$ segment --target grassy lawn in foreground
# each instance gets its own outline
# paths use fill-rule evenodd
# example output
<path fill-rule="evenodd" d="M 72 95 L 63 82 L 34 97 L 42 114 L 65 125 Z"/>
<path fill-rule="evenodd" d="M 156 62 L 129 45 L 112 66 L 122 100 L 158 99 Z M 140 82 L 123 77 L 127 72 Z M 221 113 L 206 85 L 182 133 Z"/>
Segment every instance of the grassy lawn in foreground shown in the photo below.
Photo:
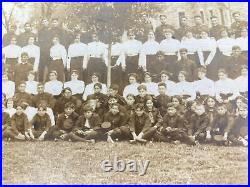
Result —
<path fill-rule="evenodd" d="M 128 184 L 215 184 L 247 184 L 247 173 L 248 167 L 247 148 L 239 147 L 224 147 L 208 145 L 201 145 L 193 147 L 184 145 L 177 145 L 162 143 L 158 143 L 143 145 L 132 145 L 126 142 L 121 142 L 113 144 L 109 144 L 105 142 L 101 142 L 94 144 L 66 142 L 3 142 L 2 161 L 3 184 L 99 184 L 115 184 L 119 183 Z M 121 160 L 151 160 L 147 172 L 144 176 L 139 176 L 139 172 L 104 172 L 101 168 L 101 161 L 108 159 L 113 162 L 115 155 Z"/>

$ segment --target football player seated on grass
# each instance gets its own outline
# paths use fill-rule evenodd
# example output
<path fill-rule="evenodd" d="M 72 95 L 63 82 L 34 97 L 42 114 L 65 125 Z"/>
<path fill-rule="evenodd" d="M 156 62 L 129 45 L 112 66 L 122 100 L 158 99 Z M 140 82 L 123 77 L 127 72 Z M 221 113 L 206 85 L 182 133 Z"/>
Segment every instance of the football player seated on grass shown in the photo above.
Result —
<path fill-rule="evenodd" d="M 73 130 L 74 135 L 75 135 L 73 140 L 76 141 L 87 141 L 94 142 L 100 138 L 101 132 L 100 128 L 101 122 L 101 120 L 98 114 L 94 113 L 94 111 L 93 106 L 87 104 L 83 106 L 83 115 L 80 116 L 76 122 L 75 128 Z"/>
<path fill-rule="evenodd" d="M 132 143 L 137 142 L 139 142 L 144 143 L 152 139 L 152 138 L 156 132 L 156 127 L 152 127 L 151 121 L 149 117 L 146 113 L 144 107 L 145 106 L 141 103 L 137 103 L 134 108 L 135 109 L 135 113 L 131 116 L 129 122 L 129 126 L 131 133 L 130 137 L 133 139 L 129 141 Z M 131 136 L 132 134 L 132 138 Z"/>
<path fill-rule="evenodd" d="M 64 112 L 60 114 L 59 115 L 56 121 L 56 125 L 49 128 L 47 135 L 47 138 L 50 140 L 54 140 L 56 141 L 61 140 L 68 141 L 72 141 L 72 134 L 73 136 L 72 130 L 74 129 L 76 121 L 77 121 L 79 116 L 74 110 L 75 110 L 75 106 L 73 103 L 69 102 L 65 104 L 64 108 Z"/>
<path fill-rule="evenodd" d="M 226 143 L 228 136 L 228 134 L 233 125 L 234 121 L 234 119 L 232 115 L 227 111 L 227 108 L 225 104 L 219 104 L 219 105 L 217 108 L 217 113 L 211 125 L 207 129 L 207 133 L 206 137 L 207 139 L 211 139 L 217 143 L 217 144 Z M 218 139 L 221 135 L 222 136 L 224 137 L 222 139 Z M 220 136 L 216 136 L 216 135 L 220 135 Z"/>
<path fill-rule="evenodd" d="M 109 111 L 105 114 L 104 118 L 104 122 L 108 122 L 110 125 L 110 127 L 106 126 L 106 128 L 103 128 L 103 132 L 107 134 L 107 142 L 114 143 L 113 139 L 123 140 L 127 138 L 125 137 L 129 137 L 130 133 L 130 131 L 127 125 L 126 125 L 128 120 L 128 116 L 120 110 L 119 105 L 118 103 L 115 103 L 111 105 Z"/>
<path fill-rule="evenodd" d="M 234 124 L 228 138 L 230 143 L 232 143 L 232 145 L 237 145 L 248 146 L 248 106 L 246 103 L 242 103 L 239 109 L 239 116 L 237 116 L 234 122 Z"/>
<path fill-rule="evenodd" d="M 181 142 L 192 145 L 194 144 L 194 140 L 193 139 L 188 137 L 187 130 L 185 126 L 185 121 L 183 117 L 184 116 L 179 115 L 174 104 L 173 103 L 169 103 L 167 106 L 167 113 L 164 115 L 163 120 L 163 124 L 161 128 L 160 126 L 159 132 L 160 130 L 160 135 L 159 137 L 161 141 L 166 142 L 173 142 L 174 144 L 178 144 Z"/>
<path fill-rule="evenodd" d="M 16 108 L 16 113 L 12 116 L 11 121 L 11 127 L 7 129 L 6 130 L 6 137 L 9 138 L 16 140 L 21 140 L 21 141 L 34 139 L 34 136 L 31 129 L 30 123 L 28 122 L 28 118 L 26 114 L 24 113 L 24 109 L 26 106 L 27 105 L 23 106 L 22 103 L 17 103 Z"/>

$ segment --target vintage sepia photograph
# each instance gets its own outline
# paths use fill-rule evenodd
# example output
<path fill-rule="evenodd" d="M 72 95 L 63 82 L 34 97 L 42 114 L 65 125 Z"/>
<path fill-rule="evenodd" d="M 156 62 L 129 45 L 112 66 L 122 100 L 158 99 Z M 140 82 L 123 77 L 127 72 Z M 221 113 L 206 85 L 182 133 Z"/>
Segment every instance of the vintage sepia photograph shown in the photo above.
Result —
<path fill-rule="evenodd" d="M 93 184 L 172 184 L 176 185 L 199 184 L 248 184 L 248 2 L 86 2 L 2 2 L 2 184 L 66 184 L 70 185 Z"/>

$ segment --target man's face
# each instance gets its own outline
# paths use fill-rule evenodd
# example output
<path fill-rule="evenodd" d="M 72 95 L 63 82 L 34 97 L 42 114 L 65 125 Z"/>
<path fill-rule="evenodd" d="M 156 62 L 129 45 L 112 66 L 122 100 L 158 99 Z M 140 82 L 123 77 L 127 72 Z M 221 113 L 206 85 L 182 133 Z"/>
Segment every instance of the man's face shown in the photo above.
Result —
<path fill-rule="evenodd" d="M 53 44 L 55 45 L 59 43 L 59 39 L 56 37 L 54 37 L 53 40 Z"/>
<path fill-rule="evenodd" d="M 177 110 L 173 107 L 169 107 L 167 110 L 168 115 L 170 116 L 174 116 L 176 114 Z"/>
<path fill-rule="evenodd" d="M 94 89 L 94 93 L 100 93 L 101 92 L 101 88 L 99 86 L 95 86 Z"/>
<path fill-rule="evenodd" d="M 84 115 L 86 119 L 90 119 L 92 117 L 93 113 L 92 111 L 86 111 L 85 110 Z"/>
<path fill-rule="evenodd" d="M 98 36 L 95 34 L 92 35 L 92 40 L 95 42 L 99 41 L 98 40 Z"/>
<path fill-rule="evenodd" d="M 204 106 L 196 106 L 195 113 L 196 111 L 196 114 L 200 116 L 201 115 L 205 112 L 205 110 Z"/>
<path fill-rule="evenodd" d="M 248 112 L 247 108 L 240 108 L 239 111 L 240 116 L 243 116 L 241 117 L 246 118 L 248 116 Z"/>
<path fill-rule="evenodd" d="M 64 92 L 64 96 L 67 100 L 68 99 L 72 96 L 72 92 L 68 90 L 65 90 Z"/>
<path fill-rule="evenodd" d="M 129 33 L 128 38 L 128 39 L 133 40 L 135 39 L 135 34 L 131 33 Z"/>
<path fill-rule="evenodd" d="M 211 21 L 212 25 L 215 26 L 218 24 L 218 19 L 216 18 L 212 18 Z"/>
<path fill-rule="evenodd" d="M 131 76 L 129 78 L 129 83 L 132 84 L 136 83 L 136 81 L 135 77 Z"/>
<path fill-rule="evenodd" d="M 119 113 L 119 107 L 115 105 L 116 106 L 112 106 L 110 110 L 110 111 L 113 115 L 117 115 L 115 114 Z"/>
<path fill-rule="evenodd" d="M 7 103 L 7 108 L 13 108 L 14 104 L 13 100 L 8 100 Z"/>
<path fill-rule="evenodd" d="M 227 111 L 225 107 L 221 106 L 217 108 L 217 111 L 219 115 L 224 115 L 226 112 Z"/>
<path fill-rule="evenodd" d="M 116 95 L 118 91 L 111 88 L 108 90 L 110 96 L 115 96 Z"/>
<path fill-rule="evenodd" d="M 64 109 L 65 114 L 69 116 L 70 115 L 74 112 L 74 109 L 70 107 L 68 107 Z"/>
<path fill-rule="evenodd" d="M 42 21 L 42 25 L 45 27 L 48 27 L 49 25 L 49 23 L 47 19 L 43 19 Z"/>
<path fill-rule="evenodd" d="M 194 20 L 195 24 L 198 25 L 202 24 L 202 21 L 200 17 L 195 17 Z"/>
<path fill-rule="evenodd" d="M 158 91 L 160 95 L 165 95 L 166 89 L 164 86 L 158 86 Z"/>
<path fill-rule="evenodd" d="M 185 51 L 181 51 L 180 54 L 181 58 L 186 59 L 187 57 L 187 52 Z"/>
<path fill-rule="evenodd" d="M 37 88 L 37 91 L 39 94 L 44 93 L 44 86 L 43 85 L 39 85 Z"/>
<path fill-rule="evenodd" d="M 160 61 L 160 62 L 164 60 L 165 57 L 163 56 L 165 55 L 159 54 L 157 56 L 158 61 Z"/>
<path fill-rule="evenodd" d="M 144 97 L 146 94 L 146 90 L 144 89 L 140 89 L 139 91 L 138 89 L 139 96 Z"/>
<path fill-rule="evenodd" d="M 129 96 L 129 97 L 126 98 L 126 101 L 128 105 L 133 105 L 135 101 L 135 99 L 134 98 Z"/>
<path fill-rule="evenodd" d="M 234 17 L 235 21 L 240 21 L 240 14 L 234 14 L 233 19 Z"/>
<path fill-rule="evenodd" d="M 76 36 L 74 41 L 76 42 L 74 43 L 79 43 L 80 41 L 80 35 L 78 35 Z"/>
<path fill-rule="evenodd" d="M 246 29 L 243 29 L 241 32 L 241 37 L 247 37 L 248 35 L 248 33 Z"/>
<path fill-rule="evenodd" d="M 233 50 L 232 51 L 232 56 L 238 57 L 241 53 L 241 50 L 239 49 L 235 49 Z"/>
<path fill-rule="evenodd" d="M 31 30 L 31 25 L 30 24 L 26 24 L 24 28 L 26 32 L 32 31 Z"/>
<path fill-rule="evenodd" d="M 112 99 L 109 99 L 108 103 L 111 105 L 117 103 L 118 101 L 114 98 L 110 98 Z"/>
<path fill-rule="evenodd" d="M 173 103 L 175 107 L 179 106 L 180 103 L 178 99 L 177 98 L 173 98 L 172 100 L 172 104 Z"/>
<path fill-rule="evenodd" d="M 169 78 L 168 75 L 164 74 L 161 74 L 161 80 L 162 82 L 166 82 Z"/>
<path fill-rule="evenodd" d="M 172 38 L 172 33 L 170 32 L 166 32 L 165 35 L 166 40 L 167 39 Z"/>
<path fill-rule="evenodd" d="M 208 33 L 203 31 L 202 33 L 201 31 L 201 37 L 202 39 L 206 39 L 208 37 Z"/>
<path fill-rule="evenodd" d="M 21 92 L 25 92 L 26 84 L 20 84 L 18 88 L 19 91 Z"/>
<path fill-rule="evenodd" d="M 167 23 L 167 19 L 166 16 L 162 16 L 160 17 L 160 21 L 162 24 L 166 24 Z"/>
<path fill-rule="evenodd" d="M 227 31 L 222 31 L 221 34 L 222 39 L 223 38 L 228 37 L 228 35 Z"/>
<path fill-rule="evenodd" d="M 59 23 L 58 20 L 53 20 L 51 24 L 53 28 L 54 27 L 58 27 Z"/>
<path fill-rule="evenodd" d="M 198 77 L 199 79 L 203 79 L 205 77 L 205 73 L 201 71 L 198 72 Z"/>
<path fill-rule="evenodd" d="M 144 111 L 142 109 L 138 108 L 135 110 L 136 115 L 140 117 L 141 116 L 143 115 Z"/>
<path fill-rule="evenodd" d="M 38 115 L 40 116 L 44 116 L 46 114 L 46 110 L 43 108 L 39 108 L 38 111 Z"/>
<path fill-rule="evenodd" d="M 148 35 L 148 39 L 151 40 L 155 39 L 154 33 L 153 32 L 149 32 Z"/>

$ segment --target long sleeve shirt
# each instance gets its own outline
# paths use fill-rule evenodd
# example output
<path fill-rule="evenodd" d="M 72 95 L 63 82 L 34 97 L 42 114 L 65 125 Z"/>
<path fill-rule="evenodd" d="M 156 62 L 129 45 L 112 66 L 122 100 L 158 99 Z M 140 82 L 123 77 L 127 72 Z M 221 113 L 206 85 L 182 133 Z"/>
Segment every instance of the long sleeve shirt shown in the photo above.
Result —
<path fill-rule="evenodd" d="M 89 43 L 87 47 L 88 51 L 88 58 L 92 58 L 90 57 L 97 58 L 102 58 L 104 61 L 107 67 L 108 63 L 108 46 L 105 44 L 101 42 L 92 42 L 90 43 Z"/>
<path fill-rule="evenodd" d="M 11 118 L 11 128 L 17 133 L 22 133 L 27 132 L 28 129 L 30 129 L 30 124 L 29 122 L 26 114 L 22 113 L 21 115 L 14 114 Z"/>
<path fill-rule="evenodd" d="M 177 55 L 178 52 L 180 48 L 180 44 L 181 44 L 179 40 L 174 39 L 170 38 L 172 39 L 166 39 L 162 41 L 161 41 L 159 49 L 160 51 L 164 52 L 165 55 Z"/>
<path fill-rule="evenodd" d="M 158 91 L 158 84 L 153 82 L 150 82 L 146 83 L 141 83 L 146 86 L 147 90 L 147 92 L 145 92 L 149 95 L 152 95 L 157 96 L 159 94 Z"/>
<path fill-rule="evenodd" d="M 84 115 L 80 116 L 76 122 L 75 129 L 73 130 L 87 130 L 91 129 L 95 130 L 100 129 L 101 121 L 100 117 L 96 114 L 94 114 L 88 119 L 86 119 Z"/>
<path fill-rule="evenodd" d="M 192 82 L 182 81 L 184 82 L 180 82 L 176 83 L 177 91 L 177 95 L 183 96 L 184 95 L 188 95 L 191 97 L 186 100 L 195 100 L 196 96 L 196 93 Z"/>
<path fill-rule="evenodd" d="M 38 71 L 38 68 L 40 60 L 40 47 L 39 47 L 35 45 L 26 45 L 28 46 L 24 46 L 22 49 L 22 52 L 27 52 L 29 56 L 29 58 L 35 58 L 35 60 L 33 68 L 34 71 Z"/>
<path fill-rule="evenodd" d="M 199 47 L 202 52 L 210 52 L 210 53 L 206 60 L 204 58 L 204 62 L 206 66 L 207 65 L 210 64 L 214 57 L 216 53 L 216 51 L 217 45 L 215 40 L 210 38 L 205 38 L 207 39 L 198 39 L 198 43 Z"/>
<path fill-rule="evenodd" d="M 8 98 L 12 98 L 14 96 L 15 90 L 15 83 L 12 81 L 2 81 L 2 92 L 7 95 L 6 96 L 7 100 Z"/>
<path fill-rule="evenodd" d="M 26 85 L 25 92 L 29 93 L 30 94 L 36 95 L 37 93 L 37 88 L 38 82 L 36 81 L 26 81 Z"/>
<path fill-rule="evenodd" d="M 79 94 L 83 94 L 85 86 L 85 83 L 83 81 L 77 80 L 72 80 L 64 83 L 64 88 L 65 88 L 69 87 L 72 91 L 72 95 Z"/>
<path fill-rule="evenodd" d="M 206 77 L 203 78 L 203 79 L 195 81 L 194 83 L 193 81 L 193 86 L 196 92 L 198 92 L 202 95 L 216 96 L 215 95 L 215 88 L 214 83 L 215 85 L 214 81 L 211 80 Z"/>
<path fill-rule="evenodd" d="M 51 122 L 50 118 L 48 114 L 43 115 L 45 116 L 39 116 L 37 113 L 33 118 L 31 122 L 31 124 L 34 129 L 34 130 L 39 131 L 48 131 L 51 126 Z"/>
<path fill-rule="evenodd" d="M 233 39 L 228 37 L 226 38 L 222 38 L 218 40 L 217 41 L 217 45 L 219 49 L 222 53 L 223 55 L 227 56 L 231 56 L 232 51 L 232 47 L 235 45 L 236 45 L 235 39 Z"/>
<path fill-rule="evenodd" d="M 238 39 L 237 37 L 235 41 L 238 46 L 240 46 L 241 50 L 244 51 L 248 51 L 248 37 L 239 37 Z"/>
<path fill-rule="evenodd" d="M 86 44 L 79 42 L 81 43 L 74 43 L 69 46 L 68 51 L 67 64 L 67 68 L 70 68 L 70 64 L 72 56 L 73 57 L 83 57 L 83 64 L 84 62 L 87 63 L 84 61 L 87 61 L 88 49 Z"/>
<path fill-rule="evenodd" d="M 141 42 L 137 40 L 129 40 L 125 41 L 123 45 L 124 45 L 124 50 L 125 56 L 135 56 L 139 54 L 140 54 L 140 53 L 142 49 L 142 42 Z"/>
<path fill-rule="evenodd" d="M 46 82 L 44 86 L 44 91 L 53 95 L 54 96 L 59 95 L 61 92 L 63 88 L 63 84 L 62 82 L 57 80 L 53 80 L 53 81 Z"/>
<path fill-rule="evenodd" d="M 248 76 L 240 76 L 234 80 L 234 84 L 235 84 L 239 92 L 247 92 L 248 90 Z"/>
<path fill-rule="evenodd" d="M 151 121 L 149 117 L 146 113 L 145 114 L 144 112 L 142 116 L 138 116 L 135 114 L 132 115 L 129 121 L 129 126 L 131 131 L 136 133 L 138 136 L 141 132 L 145 133 L 151 126 Z"/>
<path fill-rule="evenodd" d="M 4 54 L 6 58 L 19 58 L 21 54 L 22 50 L 22 48 L 20 46 L 12 44 L 11 44 L 7 46 L 2 49 L 2 53 Z"/>
<path fill-rule="evenodd" d="M 135 96 L 139 95 L 138 94 L 137 86 L 138 88 L 139 84 L 137 83 L 133 84 L 131 84 L 126 86 L 123 91 L 123 97 L 126 98 L 128 94 L 133 94 Z"/>
<path fill-rule="evenodd" d="M 120 65 L 124 67 L 125 65 L 125 60 L 124 47 L 123 43 L 115 43 L 117 44 L 113 44 L 111 47 L 111 56 L 119 56 L 117 60 L 115 65 Z"/>
<path fill-rule="evenodd" d="M 64 46 L 60 44 L 55 44 L 57 45 L 53 45 L 50 49 L 50 57 L 54 60 L 62 59 L 64 66 L 65 67 L 66 67 L 67 59 L 67 52 Z"/>
<path fill-rule="evenodd" d="M 149 55 L 156 55 L 156 54 L 159 50 L 160 45 L 159 44 L 159 43 L 154 40 L 149 40 L 145 42 L 142 46 L 142 47 L 139 58 L 139 65 L 144 66 L 145 68 L 146 64 L 146 56 Z"/>
<path fill-rule="evenodd" d="M 239 94 L 237 90 L 236 86 L 233 80 L 228 78 L 224 79 L 226 80 L 219 80 L 215 82 L 215 93 L 216 99 L 221 99 L 221 95 L 219 94 L 230 94 L 228 93 L 234 94 L 227 99 L 232 100 L 234 100 Z"/>

